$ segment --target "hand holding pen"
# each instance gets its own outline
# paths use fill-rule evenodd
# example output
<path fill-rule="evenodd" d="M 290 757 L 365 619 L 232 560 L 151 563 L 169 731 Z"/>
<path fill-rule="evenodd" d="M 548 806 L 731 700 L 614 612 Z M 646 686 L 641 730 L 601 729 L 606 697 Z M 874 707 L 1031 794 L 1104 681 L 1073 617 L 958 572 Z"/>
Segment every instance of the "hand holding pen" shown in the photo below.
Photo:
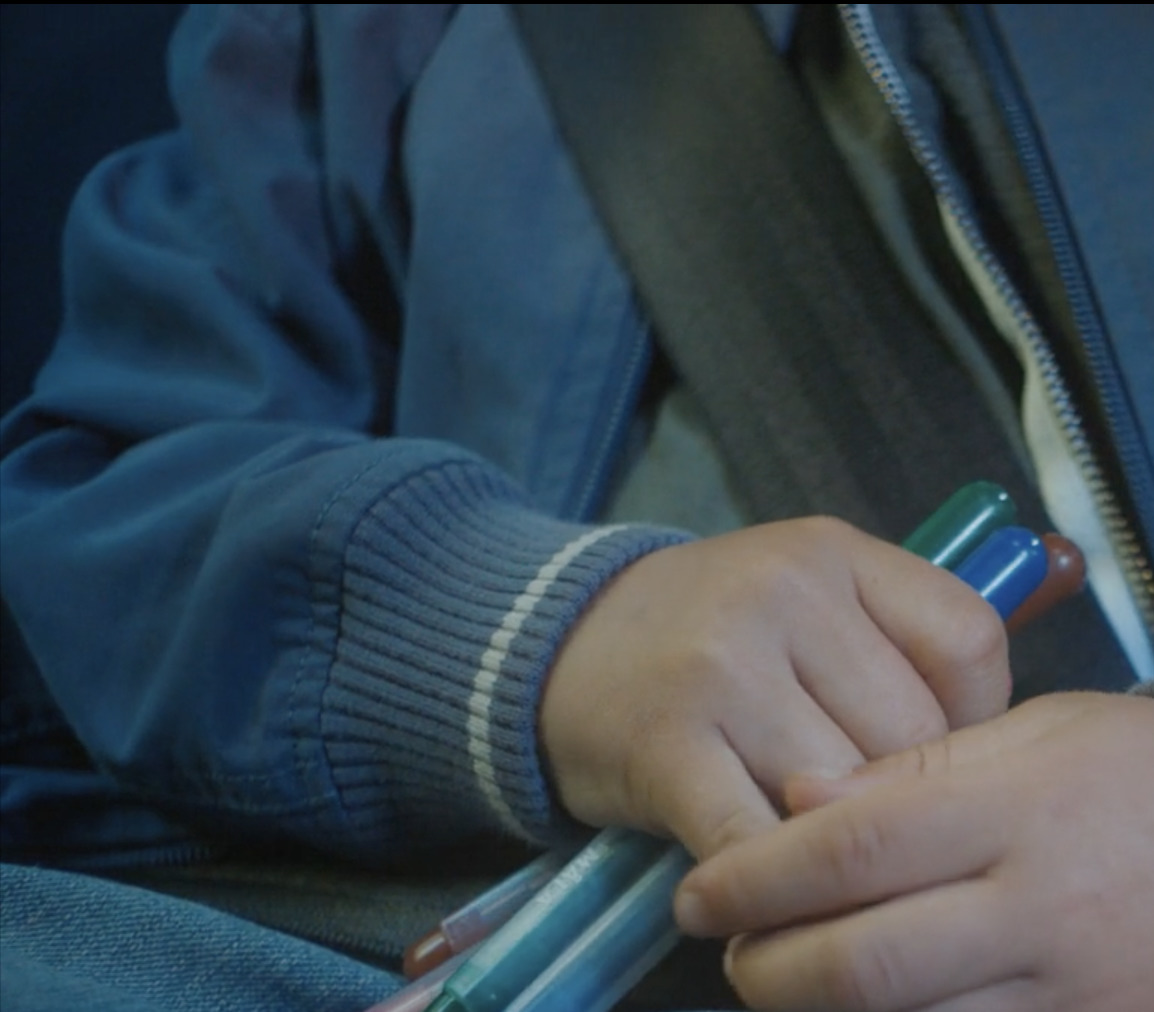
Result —
<path fill-rule="evenodd" d="M 1148 940 L 1154 925 L 1148 844 L 1154 837 L 1154 806 L 1133 802 L 1149 794 L 1150 770 L 1154 768 L 1154 703 L 1134 695 L 1066 692 L 1034 698 L 993 719 L 832 777 L 801 769 L 787 780 L 784 795 L 791 817 L 779 830 L 749 839 L 704 862 L 685 878 L 676 895 L 677 923 L 690 934 L 727 938 L 726 975 L 750 1008 L 764 1011 L 818 1007 L 832 1011 L 1094 1008 L 1098 1012 L 1136 1012 L 1149 1006 Z M 1044 536 L 1048 578 L 1026 601 L 1008 611 L 1014 629 L 1080 588 L 1085 571 L 1077 548 L 1056 534 Z"/>
<path fill-rule="evenodd" d="M 1154 835 L 1154 700 L 1126 694 L 1066 691 L 1026 701 L 997 718 L 867 765 L 847 776 L 828 778 L 801 771 L 786 786 L 786 799 L 795 815 L 775 831 L 743 842 L 692 870 L 676 894 L 678 923 L 693 935 L 731 938 L 725 963 L 729 979 L 750 1009 L 899 1010 L 1092 1009 L 1096 1012 L 1143 1012 L 1150 1006 L 1150 940 L 1154 924 L 1150 848 Z"/>
<path fill-rule="evenodd" d="M 541 703 L 540 736 L 561 801 L 574 816 L 593 825 L 626 825 L 679 839 L 699 859 L 777 823 L 783 777 L 802 767 L 849 771 L 868 759 L 892 753 L 1003 712 L 1009 699 L 1010 678 L 1005 631 L 995 612 L 941 566 L 830 518 L 809 518 L 768 524 L 657 551 L 626 568 L 587 610 L 555 663 Z"/>
<path fill-rule="evenodd" d="M 527 917 L 499 933 L 498 945 L 482 946 L 482 958 L 474 961 L 470 972 L 454 975 L 436 1007 L 481 1009 L 507 1007 L 522 1011 L 606 1008 L 674 943 L 676 935 L 668 899 L 678 878 L 691 865 L 688 855 L 676 844 L 660 850 L 649 868 L 539 976 L 508 1006 L 509 997 L 546 961 L 526 955 L 526 946 L 542 951 L 554 945 L 558 923 L 574 937 L 586 920 L 563 915 L 574 896 L 601 878 L 601 868 L 617 852 L 627 854 L 635 837 L 610 830 L 620 838 L 612 848 L 594 840 L 592 860 L 587 855 L 580 875 L 561 876 L 546 898 L 537 897 Z M 1075 590 L 1080 580 L 1075 547 L 1053 536 L 1044 544 L 1029 532 L 1016 528 L 1003 529 L 1012 517 L 1012 506 L 998 488 L 980 483 L 962 490 L 907 540 L 906 545 L 937 565 L 951 567 L 1005 618 L 1030 611 L 1022 603 L 1049 572 L 1051 588 L 1043 595 L 1050 603 Z M 488 895 L 479 899 L 481 908 L 492 902 Z M 507 904 L 510 888 L 498 889 Z M 587 897 L 583 908 L 593 909 Z M 552 923 L 549 933 L 540 929 Z"/>

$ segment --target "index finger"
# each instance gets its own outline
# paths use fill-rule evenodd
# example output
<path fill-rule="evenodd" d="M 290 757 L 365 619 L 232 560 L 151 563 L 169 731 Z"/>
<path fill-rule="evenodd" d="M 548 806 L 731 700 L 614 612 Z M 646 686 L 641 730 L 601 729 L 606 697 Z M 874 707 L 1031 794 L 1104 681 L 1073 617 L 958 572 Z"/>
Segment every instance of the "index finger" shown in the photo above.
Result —
<path fill-rule="evenodd" d="M 911 780 L 882 786 L 867 794 L 803 814 L 768 832 L 734 845 L 701 864 L 686 877 L 676 896 L 676 916 L 683 930 L 690 935 L 721 938 L 749 931 L 772 931 L 980 873 L 993 864 L 1004 846 L 999 826 L 1007 823 L 978 807 L 999 802 L 957 784 Z"/>

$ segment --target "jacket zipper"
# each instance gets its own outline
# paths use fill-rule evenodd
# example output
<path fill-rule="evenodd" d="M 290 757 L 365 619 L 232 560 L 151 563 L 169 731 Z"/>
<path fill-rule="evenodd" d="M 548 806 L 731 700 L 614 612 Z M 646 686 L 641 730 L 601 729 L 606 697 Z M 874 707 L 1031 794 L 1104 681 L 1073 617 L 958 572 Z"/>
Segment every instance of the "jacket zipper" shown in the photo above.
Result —
<path fill-rule="evenodd" d="M 968 5 L 967 24 L 981 36 L 978 40 L 985 64 L 1011 134 L 1068 297 L 1098 390 L 1101 396 L 1140 515 L 1139 525 L 1152 535 L 1150 510 L 1154 505 L 1154 477 L 1144 459 L 1145 451 L 1115 372 L 1101 320 L 1086 287 L 1085 275 L 1079 263 L 1076 244 L 1040 152 L 1040 144 L 1016 85 L 1004 64 L 983 5 Z M 1147 564 L 1146 580 L 1152 575 Z"/>
<path fill-rule="evenodd" d="M 1087 436 L 1085 425 L 1045 337 L 959 198 L 943 162 L 918 123 L 904 81 L 894 65 L 875 26 L 868 4 L 839 4 L 839 8 L 846 31 L 865 68 L 892 113 L 958 235 L 963 238 L 1022 335 L 1037 366 L 1046 397 L 1108 535 L 1118 563 L 1149 636 L 1154 626 L 1154 570 L 1145 555 L 1140 537 L 1122 509 Z M 1048 190 L 1048 178 L 1030 155 L 1032 137 L 1023 134 L 1020 114 L 1009 122 L 1019 146 L 1035 197 Z M 1063 250 L 1056 209 L 1041 199 L 1038 205 L 1067 283 L 1072 271 L 1068 242 Z M 1100 364 L 1101 344 L 1087 338 L 1088 351 Z M 1103 387 L 1113 412 L 1120 408 L 1109 385 Z M 1075 302 L 1074 308 L 1080 327 L 1089 314 Z M 1152 494 L 1149 489 L 1134 488 L 1136 495 Z M 1076 301 L 1078 294 L 1076 286 L 1067 293 Z M 1100 367 L 1095 376 L 1101 384 L 1104 371 Z"/>

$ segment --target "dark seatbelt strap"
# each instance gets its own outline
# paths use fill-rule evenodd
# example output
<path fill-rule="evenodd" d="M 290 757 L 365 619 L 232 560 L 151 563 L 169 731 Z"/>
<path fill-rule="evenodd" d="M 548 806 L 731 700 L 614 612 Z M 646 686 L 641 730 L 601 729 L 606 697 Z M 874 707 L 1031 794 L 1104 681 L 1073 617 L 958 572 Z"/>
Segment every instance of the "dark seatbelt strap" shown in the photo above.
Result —
<path fill-rule="evenodd" d="M 1001 482 L 1016 498 L 1025 522 L 1041 530 L 1049 526 L 1036 491 L 977 391 L 906 287 L 820 119 L 747 4 L 545 4 L 510 6 L 559 128 L 654 327 L 656 338 L 700 404 L 755 518 L 765 520 L 816 512 L 834 513 L 890 540 L 899 540 L 959 485 L 982 477 Z M 1033 655 L 1025 665 L 1053 686 L 1086 678 L 1088 666 L 1119 685 L 1133 678 L 1095 605 L 1082 601 L 1074 630 L 1063 607 L 1063 635 L 1020 636 Z"/>

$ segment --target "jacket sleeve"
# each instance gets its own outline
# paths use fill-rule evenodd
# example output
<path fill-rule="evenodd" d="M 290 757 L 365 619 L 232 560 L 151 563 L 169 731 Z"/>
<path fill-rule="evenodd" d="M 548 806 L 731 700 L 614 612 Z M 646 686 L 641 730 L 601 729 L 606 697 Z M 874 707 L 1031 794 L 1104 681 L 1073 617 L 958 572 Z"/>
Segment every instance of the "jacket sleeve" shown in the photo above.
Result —
<path fill-rule="evenodd" d="M 542 680 L 564 631 L 598 588 L 632 559 L 682 536 L 650 528 L 577 526 L 532 510 L 511 480 L 482 459 L 446 443 L 389 437 L 388 423 L 404 300 L 404 219 L 393 144 L 408 90 L 452 11 L 439 4 L 281 6 L 192 6 L 174 40 L 170 71 L 181 130 L 118 154 L 95 169 L 75 201 L 65 237 L 65 307 L 61 338 L 30 399 L 4 421 L 2 588 L 56 700 L 97 764 L 140 795 L 178 814 L 252 836 L 287 837 L 367 861 L 466 832 L 501 830 L 540 841 L 563 829 L 537 755 L 534 716 Z"/>

